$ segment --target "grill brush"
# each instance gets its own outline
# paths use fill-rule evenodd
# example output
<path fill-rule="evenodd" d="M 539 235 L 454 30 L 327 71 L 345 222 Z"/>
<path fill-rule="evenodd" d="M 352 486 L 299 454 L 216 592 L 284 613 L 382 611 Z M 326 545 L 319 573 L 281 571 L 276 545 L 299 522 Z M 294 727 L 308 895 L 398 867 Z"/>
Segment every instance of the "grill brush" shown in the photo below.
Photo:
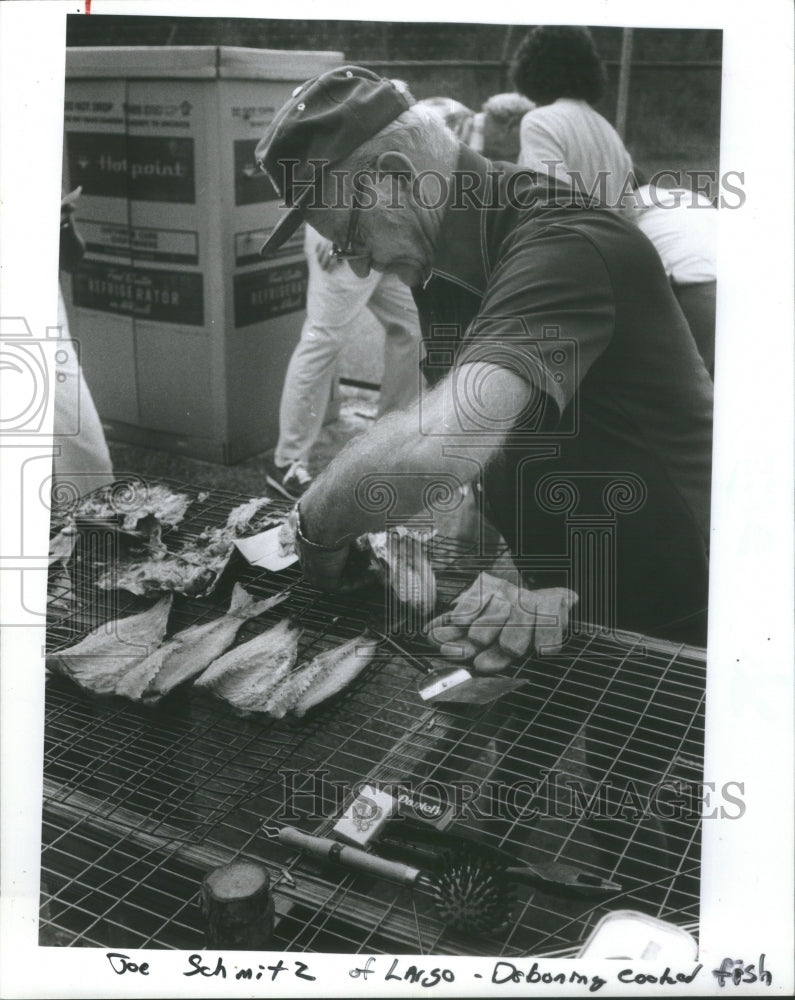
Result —
<path fill-rule="evenodd" d="M 463 933 L 493 934 L 501 929 L 509 922 L 514 898 L 514 891 L 504 867 L 490 858 L 478 855 L 468 848 L 444 850 L 439 860 L 439 870 L 431 879 L 429 890 L 440 918 L 449 926 Z"/>

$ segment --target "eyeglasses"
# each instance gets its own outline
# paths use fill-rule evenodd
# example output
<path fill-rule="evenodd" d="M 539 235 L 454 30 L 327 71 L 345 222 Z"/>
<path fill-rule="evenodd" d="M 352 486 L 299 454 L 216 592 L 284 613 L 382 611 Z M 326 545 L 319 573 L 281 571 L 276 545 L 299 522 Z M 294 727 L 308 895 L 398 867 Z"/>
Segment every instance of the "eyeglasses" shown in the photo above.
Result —
<path fill-rule="evenodd" d="M 345 245 L 341 247 L 336 244 L 332 244 L 331 256 L 336 260 L 342 260 L 361 259 L 370 256 L 368 251 L 361 249 L 354 249 L 358 234 L 358 217 L 359 209 L 358 205 L 354 202 L 351 211 L 349 219 Z"/>

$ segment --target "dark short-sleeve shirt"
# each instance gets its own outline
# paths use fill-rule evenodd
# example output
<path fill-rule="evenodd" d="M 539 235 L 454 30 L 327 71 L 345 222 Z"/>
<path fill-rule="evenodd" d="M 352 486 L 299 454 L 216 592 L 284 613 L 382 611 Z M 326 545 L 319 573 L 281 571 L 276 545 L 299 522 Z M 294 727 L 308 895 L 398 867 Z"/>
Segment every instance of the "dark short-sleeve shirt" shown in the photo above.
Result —
<path fill-rule="evenodd" d="M 483 477 L 489 511 L 533 584 L 567 583 L 580 593 L 580 616 L 585 620 L 705 644 L 712 431 L 712 384 L 654 247 L 639 230 L 614 212 L 585 205 L 577 194 L 546 177 L 505 164 L 492 164 L 463 147 L 457 170 L 468 178 L 450 191 L 432 275 L 423 288 L 414 290 L 425 340 L 425 374 L 432 385 L 457 366 L 482 360 L 508 368 L 526 380 L 532 391 L 526 409 L 512 420 L 504 449 Z M 460 398 L 490 432 L 489 414 L 477 414 L 478 392 L 458 378 Z"/>

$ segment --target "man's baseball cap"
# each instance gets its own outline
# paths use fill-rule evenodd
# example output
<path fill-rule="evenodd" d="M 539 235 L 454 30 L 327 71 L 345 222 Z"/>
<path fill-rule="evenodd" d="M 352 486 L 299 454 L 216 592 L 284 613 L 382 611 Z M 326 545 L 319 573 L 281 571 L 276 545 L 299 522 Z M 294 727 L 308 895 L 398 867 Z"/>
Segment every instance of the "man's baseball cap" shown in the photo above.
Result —
<path fill-rule="evenodd" d="M 302 221 L 304 208 L 311 199 L 320 205 L 325 171 L 346 158 L 359 146 L 404 112 L 414 102 L 408 94 L 402 94 L 391 81 L 361 67 L 344 66 L 329 71 L 297 87 L 290 99 L 279 111 L 256 147 L 255 158 L 291 210 L 279 222 L 260 251 L 264 254 L 281 246 L 297 229 Z"/>

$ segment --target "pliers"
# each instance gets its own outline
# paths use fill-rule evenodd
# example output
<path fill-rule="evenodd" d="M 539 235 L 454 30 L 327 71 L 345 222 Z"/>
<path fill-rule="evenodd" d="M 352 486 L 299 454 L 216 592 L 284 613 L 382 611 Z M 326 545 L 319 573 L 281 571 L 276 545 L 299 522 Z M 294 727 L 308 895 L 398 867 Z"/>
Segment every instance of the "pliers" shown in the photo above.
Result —
<path fill-rule="evenodd" d="M 615 881 L 582 869 L 575 865 L 555 861 L 530 864 L 520 864 L 508 866 L 505 870 L 508 876 L 522 883 L 533 885 L 543 890 L 567 892 L 577 895 L 590 896 L 612 895 L 622 891 L 622 885 Z"/>

